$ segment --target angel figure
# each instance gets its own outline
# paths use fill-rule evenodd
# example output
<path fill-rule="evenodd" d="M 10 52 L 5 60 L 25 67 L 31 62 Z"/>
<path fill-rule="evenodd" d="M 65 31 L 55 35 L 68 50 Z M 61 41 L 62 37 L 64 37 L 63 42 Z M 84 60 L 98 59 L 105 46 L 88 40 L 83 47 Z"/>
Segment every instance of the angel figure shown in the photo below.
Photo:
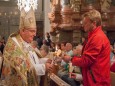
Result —
<path fill-rule="evenodd" d="M 106 12 L 111 5 L 111 2 L 113 1 L 109 0 L 102 0 L 100 1 L 101 5 L 101 10 L 104 12 Z"/>

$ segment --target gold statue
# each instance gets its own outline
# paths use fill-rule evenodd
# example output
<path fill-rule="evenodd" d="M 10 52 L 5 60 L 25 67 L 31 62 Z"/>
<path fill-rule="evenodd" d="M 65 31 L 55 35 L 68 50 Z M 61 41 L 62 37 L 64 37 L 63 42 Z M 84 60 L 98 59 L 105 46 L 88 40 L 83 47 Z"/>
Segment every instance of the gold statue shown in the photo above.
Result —
<path fill-rule="evenodd" d="M 100 0 L 101 8 L 102 11 L 104 12 L 108 11 L 109 6 L 110 7 L 112 0 Z"/>
<path fill-rule="evenodd" d="M 79 12 L 80 10 L 81 0 L 71 0 L 70 4 L 71 2 L 71 7 L 74 11 L 75 12 Z"/>

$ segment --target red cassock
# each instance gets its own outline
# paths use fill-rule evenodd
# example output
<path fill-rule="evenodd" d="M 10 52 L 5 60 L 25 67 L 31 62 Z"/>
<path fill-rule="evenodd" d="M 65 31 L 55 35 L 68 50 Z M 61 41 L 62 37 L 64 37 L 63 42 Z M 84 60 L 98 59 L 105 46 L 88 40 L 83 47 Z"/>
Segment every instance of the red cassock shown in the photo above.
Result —
<path fill-rule="evenodd" d="M 93 32 L 88 33 L 88 38 L 86 42 L 85 41 L 84 46 L 82 52 L 82 56 L 80 57 L 74 57 L 72 60 L 73 65 L 75 65 L 81 67 L 81 69 L 83 77 L 83 85 L 86 86 L 110 86 L 110 43 L 108 39 L 104 33 L 101 28 L 101 26 L 98 27 L 92 31 Z"/>

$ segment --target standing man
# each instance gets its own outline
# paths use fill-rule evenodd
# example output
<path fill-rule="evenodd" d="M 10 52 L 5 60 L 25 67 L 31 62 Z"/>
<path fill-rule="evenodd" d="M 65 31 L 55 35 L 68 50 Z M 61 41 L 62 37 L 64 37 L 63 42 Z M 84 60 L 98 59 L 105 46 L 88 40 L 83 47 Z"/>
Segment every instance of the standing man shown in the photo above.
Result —
<path fill-rule="evenodd" d="M 83 48 L 81 57 L 75 56 L 77 57 L 72 58 L 72 59 L 70 57 L 62 58 L 66 61 L 69 61 L 71 59 L 73 66 L 74 65 L 81 67 L 82 74 L 83 78 L 83 85 L 86 86 L 110 86 L 110 43 L 108 39 L 102 30 L 101 23 L 101 14 L 97 11 L 93 9 L 88 12 L 86 12 L 83 16 L 82 25 L 83 23 L 84 31 L 89 33 L 87 38 L 89 39 L 85 40 L 84 46 Z"/>
<path fill-rule="evenodd" d="M 39 80 L 41 75 L 45 75 L 45 72 L 52 69 L 52 64 L 51 66 L 50 62 L 42 63 L 40 63 L 40 56 L 37 56 L 36 52 L 35 51 L 31 45 L 31 43 L 33 40 L 34 36 L 36 36 L 36 24 L 34 12 L 33 8 L 31 8 L 27 13 L 23 8 L 21 9 L 20 24 L 19 30 L 18 32 L 11 35 L 9 37 L 3 54 L 4 60 L 2 74 L 5 79 L 6 83 L 7 86 L 39 86 Z"/>

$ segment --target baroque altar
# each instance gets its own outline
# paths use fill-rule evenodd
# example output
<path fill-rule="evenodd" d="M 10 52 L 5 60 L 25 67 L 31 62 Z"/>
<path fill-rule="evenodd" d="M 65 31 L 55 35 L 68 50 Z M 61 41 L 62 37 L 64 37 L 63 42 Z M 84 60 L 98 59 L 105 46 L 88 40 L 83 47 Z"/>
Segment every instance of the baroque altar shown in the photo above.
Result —
<path fill-rule="evenodd" d="M 81 17 L 81 16 L 84 12 L 88 12 L 87 11 L 92 9 L 96 9 L 101 12 L 102 16 L 102 27 L 103 25 L 105 32 L 106 30 L 110 30 L 111 26 L 115 27 L 114 26 L 115 24 L 112 24 L 114 23 L 110 21 L 110 17 L 111 18 L 113 22 L 115 19 L 115 15 L 114 17 L 115 12 L 114 12 L 111 10 L 112 6 L 111 7 L 112 0 L 50 0 L 50 3 L 51 11 L 48 15 L 50 22 L 51 27 L 50 32 L 51 35 L 57 38 L 56 42 L 65 42 L 80 43 L 81 41 L 82 36 L 85 36 L 85 33 L 82 31 L 81 30 L 82 28 L 80 23 Z"/>

